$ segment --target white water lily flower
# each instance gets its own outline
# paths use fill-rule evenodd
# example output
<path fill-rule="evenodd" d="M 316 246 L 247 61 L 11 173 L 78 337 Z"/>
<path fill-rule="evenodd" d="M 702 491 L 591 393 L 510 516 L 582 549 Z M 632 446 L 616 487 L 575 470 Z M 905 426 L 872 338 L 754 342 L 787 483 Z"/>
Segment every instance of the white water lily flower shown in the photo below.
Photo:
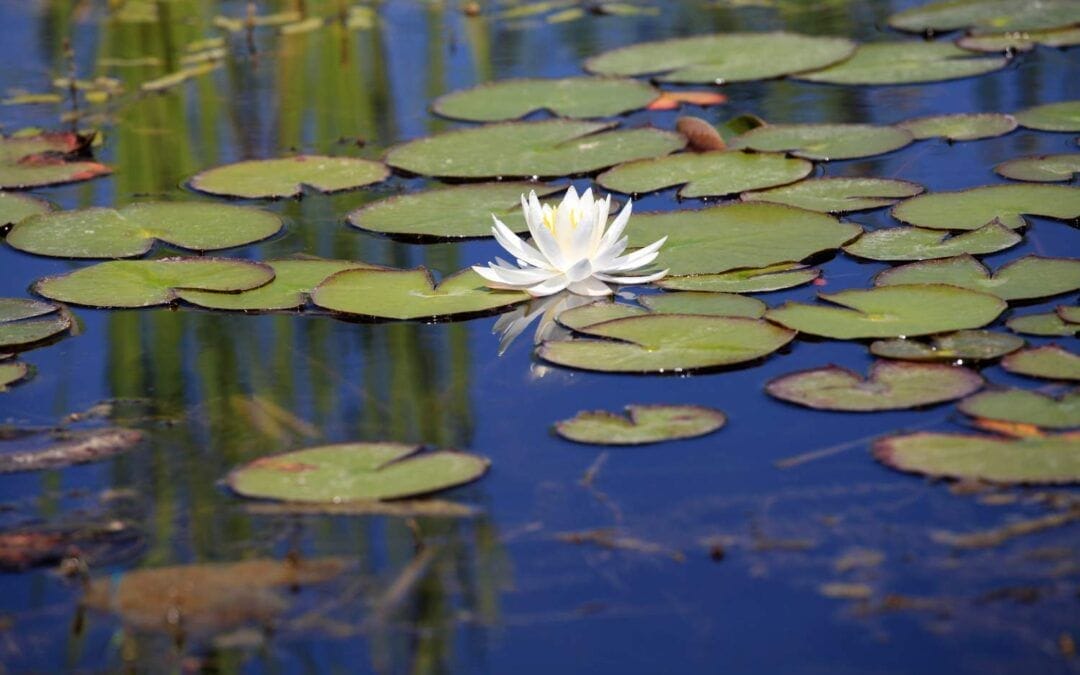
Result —
<path fill-rule="evenodd" d="M 641 276 L 622 276 L 654 262 L 667 237 L 624 256 L 629 238 L 622 236 L 631 214 L 633 204 L 629 201 L 608 228 L 607 221 L 611 200 L 610 195 L 602 200 L 594 199 L 590 188 L 579 197 L 574 187 L 570 187 L 561 203 L 554 209 L 548 204 L 541 205 L 535 193 L 522 197 L 522 207 L 533 245 L 520 238 L 495 216 L 492 231 L 498 243 L 516 259 L 517 267 L 499 258 L 486 267 L 474 265 L 473 270 L 482 276 L 491 288 L 524 291 L 535 297 L 547 296 L 565 290 L 584 296 L 605 296 L 613 293 L 609 284 L 641 284 L 661 279 L 668 270 Z"/>

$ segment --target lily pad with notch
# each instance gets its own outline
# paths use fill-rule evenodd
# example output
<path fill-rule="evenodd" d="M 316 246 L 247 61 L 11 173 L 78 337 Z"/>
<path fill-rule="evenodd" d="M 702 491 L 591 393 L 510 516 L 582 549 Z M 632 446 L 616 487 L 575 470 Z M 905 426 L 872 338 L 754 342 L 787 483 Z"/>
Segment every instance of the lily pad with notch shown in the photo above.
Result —
<path fill-rule="evenodd" d="M 191 304 L 211 309 L 234 311 L 279 311 L 300 309 L 307 303 L 310 295 L 317 286 L 332 275 L 342 271 L 354 269 L 386 269 L 358 261 L 329 260 L 312 258 L 263 261 L 274 271 L 274 279 L 267 284 L 250 290 L 234 293 L 181 289 L 177 291 L 178 298 Z"/>
<path fill-rule="evenodd" d="M 46 213 L 52 210 L 52 206 L 47 202 L 24 194 L 5 192 L 0 192 L 0 227 L 14 224 L 30 216 Z"/>
<path fill-rule="evenodd" d="M 894 204 L 897 200 L 914 196 L 924 191 L 922 186 L 907 181 L 879 178 L 838 177 L 834 178 L 814 178 L 779 187 L 743 193 L 739 197 L 744 201 L 761 201 L 781 204 L 823 213 L 841 213 L 874 209 Z"/>
<path fill-rule="evenodd" d="M 641 194 L 681 185 L 679 196 L 684 198 L 715 197 L 791 183 L 807 176 L 814 169 L 811 162 L 774 153 L 752 153 L 736 151 L 717 151 L 702 153 L 683 153 L 621 164 L 599 175 L 595 180 L 606 189 L 627 194 Z"/>
<path fill-rule="evenodd" d="M 0 137 L 0 189 L 25 189 L 84 181 L 111 173 L 111 168 L 88 158 L 92 137 L 66 132 L 35 132 Z"/>
<path fill-rule="evenodd" d="M 885 261 L 918 261 L 952 257 L 958 255 L 982 255 L 1007 249 L 1021 242 L 1022 236 L 995 221 L 978 229 L 957 234 L 918 227 L 888 227 L 865 233 L 858 239 L 842 248 L 846 253 L 865 259 Z"/>
<path fill-rule="evenodd" d="M 325 194 L 353 189 L 384 181 L 389 175 L 389 169 L 380 162 L 352 157 L 333 157 L 317 155 L 300 155 L 291 157 L 241 161 L 205 170 L 192 177 L 188 184 L 197 191 L 221 196 L 243 198 L 288 198 L 301 196 L 304 186 Z"/>
<path fill-rule="evenodd" d="M 721 428 L 726 422 L 726 416 L 718 410 L 697 405 L 627 405 L 625 415 L 602 411 L 582 411 L 570 419 L 557 422 L 554 427 L 557 434 L 563 438 L 574 442 L 597 445 L 640 445 L 705 436 Z"/>
<path fill-rule="evenodd" d="M 1037 130 L 1057 132 L 1080 132 L 1080 99 L 1060 102 L 1044 104 L 1025 109 L 1014 114 L 1020 125 L 1024 127 Z"/>
<path fill-rule="evenodd" d="M 1064 186 L 1042 185 L 990 185 L 952 192 L 926 193 L 904 201 L 892 209 L 892 216 L 901 221 L 919 227 L 947 230 L 975 230 L 995 221 L 1012 230 L 1027 226 L 1023 214 L 1066 220 L 1080 217 L 1080 189 Z"/>
<path fill-rule="evenodd" d="M 1055 311 L 1013 317 L 1007 320 L 1006 325 L 1012 331 L 1023 334 L 1043 336 L 1060 336 L 1064 337 L 1075 336 L 1080 330 L 1080 323 L 1065 321 L 1059 313 Z"/>
<path fill-rule="evenodd" d="M 973 257 L 965 255 L 939 260 L 913 263 L 889 269 L 878 274 L 874 279 L 875 286 L 891 286 L 901 284 L 947 284 L 993 294 L 1005 300 L 1018 300 L 1047 297 L 1070 292 L 1080 289 L 1080 260 L 1065 258 L 1052 258 L 1036 256 L 1026 256 L 1003 265 L 993 274 Z"/>
<path fill-rule="evenodd" d="M 797 79 L 814 82 L 849 85 L 893 85 L 936 82 L 980 75 L 1003 68 L 1009 61 L 1005 57 L 979 55 L 946 42 L 905 41 L 861 44 L 851 58 L 824 69 L 798 75 Z"/>
<path fill-rule="evenodd" d="M 601 301 L 568 309 L 558 314 L 557 321 L 565 327 L 576 330 L 614 319 L 653 314 L 682 314 L 712 316 L 730 316 L 750 318 L 761 318 L 767 310 L 765 303 L 753 298 L 729 293 L 679 292 L 638 296 L 639 305 L 606 301 Z"/>
<path fill-rule="evenodd" d="M 1066 153 L 1062 154 L 1018 158 L 1001 163 L 994 167 L 994 171 L 1000 175 L 1015 180 L 1034 182 L 1062 182 L 1072 180 L 1075 175 L 1080 172 L 1080 153 Z"/>
<path fill-rule="evenodd" d="M 891 27 L 906 31 L 920 33 L 931 33 L 965 29 L 978 33 L 1019 32 L 1055 28 L 1080 23 L 1080 10 L 1072 0 L 1041 0 L 1037 2 L 1016 2 L 1012 0 L 939 0 L 902 11 L 889 16 L 888 23 Z"/>
<path fill-rule="evenodd" d="M 468 121 L 493 122 L 519 119 L 537 111 L 545 110 L 558 117 L 579 119 L 608 117 L 644 108 L 659 97 L 661 92 L 649 85 L 632 79 L 597 77 L 572 77 L 568 78 L 533 78 L 509 79 L 481 84 L 468 89 L 452 92 L 436 99 L 433 104 L 433 112 L 444 117 Z"/>
<path fill-rule="evenodd" d="M 1030 348 L 1015 352 L 1003 358 L 1001 364 L 1003 368 L 1011 373 L 1052 380 L 1080 380 L 1080 356 L 1056 344 L 1052 344 L 1040 347 Z"/>
<path fill-rule="evenodd" d="M 20 298 L 0 298 L 0 353 L 21 350 L 50 339 L 63 333 L 71 327 L 71 317 L 59 307 L 50 303 Z"/>
<path fill-rule="evenodd" d="M 755 128 L 730 140 L 729 147 L 750 149 L 762 152 L 785 152 L 807 159 L 825 161 L 875 156 L 891 152 L 909 145 L 914 139 L 909 132 L 895 127 L 864 124 L 768 124 Z"/>
<path fill-rule="evenodd" d="M 1049 396 L 1038 392 L 1021 389 L 1006 389 L 981 392 L 962 401 L 957 405 L 960 411 L 972 417 L 1013 423 L 1028 424 L 1047 429 L 1068 429 L 1080 427 L 1080 390 L 1074 389 L 1058 397 Z"/>
<path fill-rule="evenodd" d="M 975 113 L 973 114 L 949 114 L 923 117 L 906 120 L 896 125 L 911 132 L 915 139 L 944 138 L 950 141 L 969 141 L 1006 135 L 1017 128 L 1018 124 L 1014 116 L 997 113 Z"/>
<path fill-rule="evenodd" d="M 775 265 L 757 268 L 739 269 L 717 274 L 704 274 L 692 276 L 667 276 L 654 283 L 659 287 L 667 290 L 680 291 L 743 293 L 768 292 L 787 289 L 809 283 L 820 277 L 820 270 L 796 263 L 779 263 Z"/>
<path fill-rule="evenodd" d="M 936 361 L 986 361 L 996 359 L 1022 348 L 1026 344 L 1024 340 L 1013 335 L 985 330 L 962 330 L 953 333 L 931 336 L 928 343 L 922 341 L 910 339 L 878 340 L 871 343 L 870 352 L 876 356 L 890 359 L 925 362 Z"/>

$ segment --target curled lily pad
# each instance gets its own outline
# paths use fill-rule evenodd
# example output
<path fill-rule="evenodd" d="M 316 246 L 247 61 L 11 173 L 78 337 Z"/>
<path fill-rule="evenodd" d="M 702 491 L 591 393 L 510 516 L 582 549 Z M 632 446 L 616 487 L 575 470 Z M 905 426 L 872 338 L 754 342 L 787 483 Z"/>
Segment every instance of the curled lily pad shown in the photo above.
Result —
<path fill-rule="evenodd" d="M 422 175 L 462 178 L 564 176 L 592 172 L 623 162 L 666 155 L 684 147 L 685 139 L 680 135 L 651 128 L 617 129 L 611 123 L 564 120 L 504 123 L 445 132 L 407 142 L 389 149 L 385 161 L 395 168 Z"/>
<path fill-rule="evenodd" d="M 1007 249 L 1021 242 L 1023 238 L 1012 230 L 996 222 L 991 223 L 975 230 L 954 235 L 948 232 L 917 227 L 889 227 L 865 233 L 857 240 L 843 247 L 844 251 L 855 256 L 868 259 L 887 261 L 929 260 L 965 254 L 980 255 Z"/>
<path fill-rule="evenodd" d="M 1080 132 L 1080 99 L 1041 105 L 1023 110 L 1014 115 L 1021 126 L 1038 130 L 1061 132 Z"/>
<path fill-rule="evenodd" d="M 0 298 L 0 352 L 23 349 L 67 331 L 71 326 L 71 319 L 67 314 L 59 311 L 59 307 L 50 303 L 18 298 Z"/>
<path fill-rule="evenodd" d="M 452 92 L 435 100 L 432 108 L 437 114 L 454 119 L 487 122 L 513 120 L 541 110 L 546 110 L 559 117 L 572 118 L 590 118 L 607 117 L 646 107 L 659 96 L 660 92 L 647 84 L 630 79 L 594 77 L 574 77 L 558 79 L 538 78 L 502 80 L 483 84 L 464 90 Z"/>
<path fill-rule="evenodd" d="M 69 273 L 42 279 L 34 284 L 33 290 L 44 297 L 68 303 L 95 307 L 124 308 L 146 307 L 170 303 L 179 298 L 178 291 L 182 289 L 235 293 L 263 286 L 273 280 L 273 270 L 267 265 L 241 260 L 206 258 L 173 258 L 169 259 L 129 261 L 110 261 L 79 269 Z"/>
<path fill-rule="evenodd" d="M 906 146 L 914 140 L 909 132 L 895 127 L 864 124 L 769 124 L 751 130 L 732 139 L 731 148 L 747 148 L 763 152 L 785 152 L 808 159 L 825 161 L 873 156 L 890 152 Z"/>
<path fill-rule="evenodd" d="M 436 492 L 478 480 L 487 470 L 491 462 L 481 456 L 449 451 L 421 452 L 421 446 L 397 443 L 345 443 L 308 448 L 258 459 L 231 472 L 227 478 L 228 486 L 239 494 L 247 497 L 302 502 L 327 502 L 331 503 L 390 500 Z"/>
<path fill-rule="evenodd" d="M 575 330 L 614 319 L 652 314 L 685 314 L 715 316 L 731 316 L 751 318 L 761 318 L 768 307 L 759 300 L 741 295 L 726 293 L 675 292 L 652 295 L 642 295 L 637 299 L 641 306 L 612 302 L 597 302 L 569 309 L 559 314 L 557 319 L 560 324 Z"/>
<path fill-rule="evenodd" d="M 1048 429 L 1066 429 L 1080 427 L 1080 391 L 1074 390 L 1058 398 L 1031 391 L 1020 389 L 1008 389 L 982 392 L 964 400 L 958 406 L 960 411 L 972 417 L 1024 424 L 1029 424 Z"/>
<path fill-rule="evenodd" d="M 1080 356 L 1057 345 L 1049 345 L 1041 347 L 1030 348 L 1015 352 L 1003 358 L 1001 364 L 1004 369 L 1012 373 L 1047 379 L 1074 380 L 1080 380 Z"/>
<path fill-rule="evenodd" d="M 992 276 L 988 269 L 972 257 L 965 255 L 952 258 L 914 263 L 886 270 L 877 275 L 874 281 L 876 286 L 889 286 L 901 284 L 947 284 L 993 294 L 1005 300 L 1015 300 L 1046 297 L 1080 289 L 1080 260 L 1027 256 L 1011 262 L 1001 267 Z"/>
<path fill-rule="evenodd" d="M 1006 323 L 1007 327 L 1011 330 L 1018 333 L 1043 336 L 1072 336 L 1080 332 L 1080 323 L 1067 322 L 1056 312 L 1049 312 L 1010 318 Z"/>
<path fill-rule="evenodd" d="M 723 83 L 773 78 L 793 73 L 821 68 L 849 57 L 855 49 L 855 42 L 841 38 L 808 36 L 782 32 L 766 33 L 735 33 L 717 34 L 638 44 L 606 52 L 587 60 L 584 68 L 593 73 L 618 76 L 657 75 L 661 81 L 688 83 Z"/>
<path fill-rule="evenodd" d="M 14 248 L 39 255 L 76 258 L 119 258 L 140 256 L 150 251 L 156 241 L 195 251 L 216 250 L 240 246 L 268 238 L 281 230 L 282 220 L 274 214 L 252 208 L 201 202 L 144 202 L 126 206 L 120 209 L 94 208 L 43 214 L 28 218 L 16 224 L 7 236 L 7 243 Z"/>
<path fill-rule="evenodd" d="M 72 465 L 102 460 L 129 450 L 137 445 L 143 437 L 140 431 L 123 428 L 105 428 L 82 431 L 65 431 L 50 435 L 44 444 L 38 443 L 33 447 L 20 447 L 0 450 L 0 474 L 61 468 Z"/>
<path fill-rule="evenodd" d="M 771 153 L 750 153 L 735 151 L 719 151 L 703 153 L 683 153 L 652 159 L 647 159 L 619 165 L 599 175 L 596 181 L 608 190 L 630 194 L 645 193 L 684 184 L 678 195 L 685 198 L 720 196 L 794 182 L 808 175 L 814 167 L 809 161 Z"/>
<path fill-rule="evenodd" d="M 966 35 L 955 41 L 958 46 L 969 51 L 988 52 L 1022 52 L 1029 51 L 1037 45 L 1042 45 L 1048 47 L 1066 47 L 1080 44 L 1080 26 L 1054 29 L 1022 31 L 973 35 Z"/>
<path fill-rule="evenodd" d="M 950 114 L 924 117 L 907 120 L 896 125 L 907 130 L 918 140 L 939 137 L 954 141 L 968 141 L 1004 135 L 1014 130 L 1018 124 L 1015 118 L 1010 115 L 995 113 L 981 113 L 977 114 Z"/>
<path fill-rule="evenodd" d="M 1070 25 L 1080 22 L 1080 10 L 1072 0 L 1042 0 L 1038 2 L 1016 2 L 1012 0 L 939 0 L 893 14 L 888 19 L 889 25 L 900 30 L 923 33 L 941 32 L 967 28 L 979 32 L 990 32 L 995 33 L 1044 29 Z"/>
<path fill-rule="evenodd" d="M 824 69 L 798 75 L 798 79 L 815 82 L 852 85 L 885 85 L 935 82 L 984 74 L 1004 67 L 1009 62 L 1005 57 L 976 55 L 950 43 L 917 41 L 862 44 L 851 58 Z"/>
<path fill-rule="evenodd" d="M 1064 321 L 1071 323 L 1080 323 L 1080 306 L 1061 306 L 1055 310 L 1059 317 Z"/>
<path fill-rule="evenodd" d="M 608 321 L 583 328 L 582 332 L 599 339 L 581 339 L 546 341 L 537 352 L 542 359 L 555 364 L 579 369 L 608 372 L 644 373 L 680 372 L 732 365 L 760 358 L 781 348 L 795 336 L 793 332 L 761 320 L 733 317 L 654 314 Z"/>
<path fill-rule="evenodd" d="M 301 155 L 293 157 L 244 161 L 212 168 L 196 174 L 190 181 L 191 187 L 202 192 L 224 196 L 246 198 L 286 198 L 299 196 L 305 186 L 323 193 L 338 192 L 380 182 L 388 177 L 390 171 L 382 163 L 359 158 L 312 155 Z"/>
<path fill-rule="evenodd" d="M 1046 155 L 1021 158 L 1007 161 L 997 165 L 994 169 L 996 173 L 1010 179 L 1034 182 L 1058 182 L 1071 180 L 1075 174 L 1080 173 L 1080 153 L 1066 153 L 1068 154 Z"/>
<path fill-rule="evenodd" d="M 334 274 L 349 269 L 382 269 L 366 263 L 349 261 L 314 259 L 297 259 L 293 260 L 271 260 L 264 263 L 274 271 L 274 278 L 269 284 L 238 293 L 227 293 L 182 289 L 177 290 L 177 297 L 192 304 L 212 309 L 236 311 L 266 311 L 298 309 L 304 306 L 315 287 Z"/>
<path fill-rule="evenodd" d="M 24 195 L 15 193 L 0 192 L 0 226 L 14 224 L 30 216 L 49 212 L 52 208 L 48 202 Z"/>
<path fill-rule="evenodd" d="M 1063 186 L 1039 185 L 991 185 L 953 192 L 928 193 L 905 200 L 892 209 L 892 215 L 899 220 L 916 226 L 934 229 L 961 230 L 975 230 L 995 221 L 1006 227 L 1016 229 L 1027 225 L 1021 214 L 1035 215 L 1059 219 L 1071 219 L 1080 217 L 1080 189 Z"/>
<path fill-rule="evenodd" d="M 814 409 L 859 412 L 903 409 L 939 403 L 967 396 L 983 386 L 984 379 L 974 371 L 949 365 L 884 361 L 878 361 L 872 365 L 868 377 L 864 378 L 856 372 L 833 365 L 794 373 L 774 379 L 766 385 L 766 392 L 777 398 Z"/>
<path fill-rule="evenodd" d="M 716 274 L 705 274 L 693 276 L 667 276 L 654 284 L 667 290 L 739 293 L 767 292 L 786 289 L 812 282 L 820 276 L 820 270 L 795 263 L 780 263 L 775 265 L 760 268 L 742 269 Z"/>
<path fill-rule="evenodd" d="M 316 287 L 311 297 L 315 305 L 336 312 L 366 317 L 401 320 L 428 320 L 456 316 L 480 315 L 504 309 L 527 300 L 530 296 L 521 292 L 493 290 L 486 287 L 482 278 L 469 268 L 445 278 L 437 285 L 428 269 L 422 268 L 411 270 L 346 270 L 330 277 Z"/>
<path fill-rule="evenodd" d="M 22 189 L 83 181 L 110 173 L 111 169 L 105 165 L 86 159 L 91 138 L 71 133 L 38 133 L 29 135 L 0 136 L 0 189 Z"/>
<path fill-rule="evenodd" d="M 555 423 L 555 431 L 559 436 L 575 442 L 602 445 L 640 445 L 702 436 L 720 429 L 726 422 L 726 415 L 714 409 L 692 405 L 628 405 L 626 409 L 627 415 L 614 414 L 606 411 L 582 411 L 572 418 Z"/>
<path fill-rule="evenodd" d="M 992 321 L 1006 308 L 1006 303 L 996 296 L 947 285 L 905 285 L 841 291 L 833 294 L 821 294 L 819 298 L 841 307 L 789 303 L 769 311 L 765 318 L 801 332 L 838 339 L 911 336 L 982 327 Z"/>
<path fill-rule="evenodd" d="M 924 191 L 922 186 L 907 181 L 875 178 L 840 178 L 818 178 L 800 181 L 794 184 L 763 190 L 743 193 L 740 197 L 743 201 L 762 201 L 787 205 L 824 213 L 839 213 L 872 209 L 894 204 L 897 199 L 911 197 Z"/>
<path fill-rule="evenodd" d="M 995 359 L 1017 350 L 1024 346 L 1024 340 L 1009 334 L 983 330 L 964 330 L 949 334 L 932 336 L 929 343 L 910 339 L 901 339 L 882 341 L 874 341 L 870 346 L 871 353 L 880 357 L 910 361 L 981 361 Z"/>
<path fill-rule="evenodd" d="M 4 392 L 12 385 L 20 382 L 28 378 L 30 374 L 30 370 L 28 365 L 24 363 L 15 361 L 17 362 L 6 362 L 0 363 L 0 392 Z"/>

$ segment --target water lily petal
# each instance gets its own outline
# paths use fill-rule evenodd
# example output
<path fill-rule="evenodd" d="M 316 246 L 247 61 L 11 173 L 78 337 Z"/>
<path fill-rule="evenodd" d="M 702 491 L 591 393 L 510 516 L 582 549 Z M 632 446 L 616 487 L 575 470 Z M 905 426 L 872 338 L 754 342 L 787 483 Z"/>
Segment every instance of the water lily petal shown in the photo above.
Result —
<path fill-rule="evenodd" d="M 600 297 L 612 294 L 612 289 L 605 283 L 595 276 L 591 276 L 585 279 L 571 283 L 568 288 L 571 292 L 580 295 L 594 297 Z"/>
<path fill-rule="evenodd" d="M 609 246 L 620 238 L 628 223 L 632 212 L 632 200 L 628 200 L 626 204 L 607 230 L 602 239 L 600 246 L 603 247 Z"/>
<path fill-rule="evenodd" d="M 577 282 L 587 278 L 592 275 L 593 271 L 592 264 L 588 258 L 583 258 L 568 269 L 564 273 L 571 282 Z"/>
<path fill-rule="evenodd" d="M 641 276 L 612 276 L 607 274 L 599 273 L 594 274 L 593 277 L 603 281 L 618 284 L 639 284 L 650 283 L 658 280 L 666 276 L 669 270 L 667 269 L 652 274 Z"/>
<path fill-rule="evenodd" d="M 570 283 L 564 274 L 558 274 L 545 281 L 525 289 L 526 292 L 535 297 L 540 297 L 554 294 L 564 290 Z"/>
<path fill-rule="evenodd" d="M 494 224 L 492 231 L 496 240 L 503 248 L 517 259 L 538 267 L 549 267 L 547 261 L 542 254 L 519 237 L 497 218 L 493 215 Z"/>

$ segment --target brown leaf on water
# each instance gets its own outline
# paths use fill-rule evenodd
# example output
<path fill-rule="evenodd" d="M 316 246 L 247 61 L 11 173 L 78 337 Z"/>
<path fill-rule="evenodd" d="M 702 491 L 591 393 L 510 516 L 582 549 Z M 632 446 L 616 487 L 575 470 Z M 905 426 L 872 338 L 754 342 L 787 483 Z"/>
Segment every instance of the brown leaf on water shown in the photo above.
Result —
<path fill-rule="evenodd" d="M 677 562 L 685 562 L 685 556 L 681 551 L 672 549 L 657 543 L 622 535 L 617 530 L 609 529 L 594 529 L 589 530 L 561 532 L 554 535 L 558 541 L 580 545 L 591 544 L 602 548 L 614 550 L 625 550 L 652 555 L 659 555 L 668 557 Z"/>
<path fill-rule="evenodd" d="M 726 149 L 727 145 L 717 130 L 706 121 L 700 118 L 689 116 L 684 116 L 677 119 L 676 124 L 676 130 L 687 139 L 689 149 L 696 152 L 718 151 Z"/>
<path fill-rule="evenodd" d="M 822 584 L 818 589 L 819 593 L 825 597 L 836 599 L 853 600 L 865 600 L 871 598 L 873 594 L 873 590 L 870 586 L 860 583 L 852 583 L 834 582 Z"/>
<path fill-rule="evenodd" d="M 0 445 L 0 473 L 8 473 L 60 468 L 72 465 L 102 460 L 130 449 L 142 440 L 143 434 L 136 430 L 116 427 L 83 431 L 72 431 L 58 432 L 52 435 L 54 442 L 44 447 L 18 450 L 4 452 Z"/>
<path fill-rule="evenodd" d="M 91 565 L 127 557 L 141 548 L 141 535 L 131 524 L 116 520 L 103 523 L 75 524 L 55 527 L 43 526 L 17 528 L 0 532 L 0 571 L 21 571 L 35 567 L 56 564 L 67 558 L 78 558 Z"/>
<path fill-rule="evenodd" d="M 1046 435 L 1037 426 L 1025 423 L 996 420 L 981 418 L 973 418 L 970 423 L 975 427 L 983 430 L 997 433 L 1014 438 L 1018 438 L 1041 437 Z"/>
<path fill-rule="evenodd" d="M 647 110 L 661 111 L 666 110 L 675 110 L 683 104 L 697 105 L 703 107 L 721 105 L 728 100 L 726 96 L 717 92 L 702 90 L 691 90 L 689 91 L 666 91 L 646 107 Z"/>
<path fill-rule="evenodd" d="M 932 532 L 930 536 L 933 541 L 959 548 L 987 548 L 1000 545 L 1014 538 L 1066 525 L 1080 519 L 1080 508 L 1074 508 L 1067 511 L 1049 514 L 1036 518 L 1011 522 L 996 528 L 966 533 L 956 533 L 945 531 Z"/>

